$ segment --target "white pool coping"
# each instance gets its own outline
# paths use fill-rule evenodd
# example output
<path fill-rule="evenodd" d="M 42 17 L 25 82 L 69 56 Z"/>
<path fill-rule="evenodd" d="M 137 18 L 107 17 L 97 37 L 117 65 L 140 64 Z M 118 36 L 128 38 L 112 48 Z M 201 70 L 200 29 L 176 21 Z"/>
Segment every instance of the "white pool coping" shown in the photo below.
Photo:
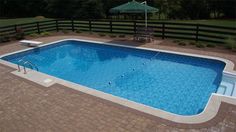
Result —
<path fill-rule="evenodd" d="M 79 84 L 68 81 L 62 79 L 29 69 L 27 69 L 27 74 L 23 74 L 23 72 L 13 71 L 12 74 L 26 79 L 34 82 L 45 87 L 46 88 L 51 86 L 57 83 L 76 90 L 113 102 L 145 113 L 158 117 L 178 123 L 191 124 L 196 124 L 203 123 L 210 120 L 216 116 L 218 112 L 221 103 L 224 102 L 231 104 L 236 105 L 236 98 L 217 94 L 213 92 L 204 110 L 200 113 L 196 115 L 188 116 L 179 115 L 155 108 L 132 101 L 119 97 L 99 91 L 94 89 L 83 86 Z M 234 66 L 234 63 L 226 59 L 216 57 L 186 53 L 170 51 L 166 50 L 154 49 L 149 48 L 139 47 L 128 46 L 110 43 L 95 41 L 79 39 L 65 39 L 41 45 L 37 47 L 42 47 L 64 41 L 71 40 L 87 42 L 91 42 L 92 43 L 109 45 L 122 47 L 138 49 L 153 51 L 169 53 L 203 58 L 216 60 L 224 62 L 226 64 L 222 74 L 232 75 L 236 76 L 236 71 L 233 70 Z M 4 60 L 0 59 L 0 63 L 6 65 L 15 69 L 17 69 L 17 65 Z M 33 49 L 35 48 L 26 48 L 28 49 L 21 50 L 14 52 L 2 55 L 0 58 L 17 53 Z"/>

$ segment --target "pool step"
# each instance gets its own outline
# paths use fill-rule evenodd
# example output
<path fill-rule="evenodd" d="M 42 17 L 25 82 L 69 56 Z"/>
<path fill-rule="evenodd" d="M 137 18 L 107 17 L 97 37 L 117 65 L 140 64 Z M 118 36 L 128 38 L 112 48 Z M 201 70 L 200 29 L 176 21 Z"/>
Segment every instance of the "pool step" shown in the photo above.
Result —
<path fill-rule="evenodd" d="M 218 94 L 226 95 L 227 96 L 232 96 L 236 97 L 236 83 L 225 82 L 221 82 L 220 86 L 217 91 Z"/>
<path fill-rule="evenodd" d="M 232 96 L 235 97 L 236 97 L 236 81 L 234 84 L 234 88 Z"/>
<path fill-rule="evenodd" d="M 226 87 L 221 85 L 218 89 L 217 92 L 219 94 L 220 94 L 224 95 L 226 90 Z"/>

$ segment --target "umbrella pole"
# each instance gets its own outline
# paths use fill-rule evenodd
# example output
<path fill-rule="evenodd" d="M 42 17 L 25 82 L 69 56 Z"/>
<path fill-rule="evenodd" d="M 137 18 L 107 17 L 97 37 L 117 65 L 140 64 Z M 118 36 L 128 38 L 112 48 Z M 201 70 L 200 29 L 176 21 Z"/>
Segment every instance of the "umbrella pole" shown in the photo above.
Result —
<path fill-rule="evenodd" d="M 145 27 L 147 30 L 147 6 L 146 8 L 147 4 L 147 1 L 143 1 L 145 2 L 142 2 L 142 4 L 145 4 Z"/>
<path fill-rule="evenodd" d="M 147 10 L 146 5 L 147 7 L 147 2 L 145 0 L 145 26 L 147 29 Z"/>

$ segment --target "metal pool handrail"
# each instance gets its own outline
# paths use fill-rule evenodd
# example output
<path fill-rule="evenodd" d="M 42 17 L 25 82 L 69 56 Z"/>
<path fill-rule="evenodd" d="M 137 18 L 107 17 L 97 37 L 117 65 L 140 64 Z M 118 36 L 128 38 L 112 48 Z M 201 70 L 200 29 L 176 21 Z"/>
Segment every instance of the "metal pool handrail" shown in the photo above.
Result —
<path fill-rule="evenodd" d="M 18 70 L 19 73 L 21 70 L 20 66 L 21 62 L 25 62 L 24 61 L 23 59 L 20 59 L 17 64 Z"/>
<path fill-rule="evenodd" d="M 24 74 L 28 73 L 27 72 L 26 69 L 26 65 L 28 65 L 32 68 L 30 69 L 34 69 L 34 68 L 38 71 L 39 71 L 38 67 L 33 63 L 29 61 L 26 61 L 22 59 L 18 61 L 18 72 L 20 72 L 21 71 L 20 66 L 21 63 L 23 63 Z"/>

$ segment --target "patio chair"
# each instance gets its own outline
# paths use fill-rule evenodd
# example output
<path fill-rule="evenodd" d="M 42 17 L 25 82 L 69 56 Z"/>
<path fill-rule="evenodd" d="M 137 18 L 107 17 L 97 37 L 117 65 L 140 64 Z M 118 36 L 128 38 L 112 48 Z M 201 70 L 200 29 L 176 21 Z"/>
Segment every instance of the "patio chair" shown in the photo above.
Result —
<path fill-rule="evenodd" d="M 137 41 L 143 41 L 144 40 L 150 42 L 154 40 L 154 35 L 153 37 L 154 32 L 153 28 L 149 28 L 148 26 L 148 28 L 144 27 L 138 27 L 137 26 L 136 31 L 134 35 L 134 40 Z"/>

